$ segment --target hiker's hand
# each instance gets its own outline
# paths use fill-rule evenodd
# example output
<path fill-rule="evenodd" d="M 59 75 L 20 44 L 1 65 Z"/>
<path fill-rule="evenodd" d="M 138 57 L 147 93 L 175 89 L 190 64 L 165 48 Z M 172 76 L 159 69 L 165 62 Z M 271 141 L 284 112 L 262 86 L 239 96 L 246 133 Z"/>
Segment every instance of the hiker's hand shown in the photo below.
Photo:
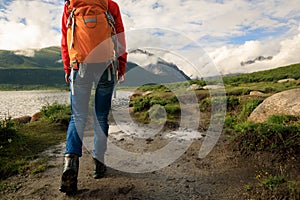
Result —
<path fill-rule="evenodd" d="M 65 80 L 68 85 L 70 81 L 69 82 L 69 78 L 70 74 L 65 74 Z"/>
<path fill-rule="evenodd" d="M 126 78 L 124 73 L 123 75 L 122 73 L 122 75 L 118 75 L 118 82 L 120 83 L 124 82 Z"/>

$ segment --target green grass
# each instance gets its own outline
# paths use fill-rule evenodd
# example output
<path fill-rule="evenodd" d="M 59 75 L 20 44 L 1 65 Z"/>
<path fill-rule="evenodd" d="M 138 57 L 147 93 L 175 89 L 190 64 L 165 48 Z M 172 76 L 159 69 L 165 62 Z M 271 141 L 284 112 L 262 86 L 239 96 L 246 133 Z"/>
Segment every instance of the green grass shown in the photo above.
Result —
<path fill-rule="evenodd" d="M 41 112 L 42 116 L 46 119 L 48 119 L 52 122 L 54 122 L 62 124 L 68 124 L 68 123 L 70 119 L 71 112 L 70 105 L 65 105 L 59 104 L 56 102 L 53 103 L 53 104 L 45 106 L 42 107 Z"/>
<path fill-rule="evenodd" d="M 9 143 L 3 144 L 0 153 L 1 157 L 0 158 L 0 176 L 2 180 L 12 175 L 25 172 L 27 170 L 29 162 L 37 158 L 40 153 L 47 149 L 51 146 L 57 144 L 65 139 L 65 131 L 58 125 L 46 120 L 39 121 L 24 125 L 20 127 L 17 127 L 17 137 L 13 138 Z"/>
<path fill-rule="evenodd" d="M 281 83 L 273 82 L 258 82 L 256 83 L 241 83 L 236 86 L 230 85 L 232 84 L 227 84 L 225 85 L 226 89 L 226 93 L 229 95 L 246 95 L 250 94 L 251 91 L 259 91 L 266 94 L 272 94 L 283 91 L 289 89 L 295 88 L 297 87 L 296 82 Z"/>
<path fill-rule="evenodd" d="M 251 156 L 265 154 L 274 156 L 274 163 L 269 163 L 272 167 L 275 162 L 279 167 L 273 170 L 275 175 L 266 175 L 255 183 L 245 183 L 245 192 L 253 195 L 261 194 L 266 198 L 282 199 L 282 197 L 288 197 L 291 199 L 299 199 L 300 190 L 299 177 L 295 176 L 289 171 L 282 172 L 287 166 L 285 162 L 293 160 L 297 158 L 300 151 L 300 118 L 293 116 L 270 116 L 266 122 L 262 123 L 249 122 L 248 118 L 252 111 L 265 99 L 275 93 L 299 87 L 296 82 L 282 83 L 277 83 L 278 79 L 291 78 L 298 79 L 300 76 L 300 64 L 297 64 L 272 70 L 230 77 L 224 77 L 224 81 L 226 92 L 226 100 L 227 112 L 223 129 L 223 133 L 228 139 L 228 144 L 232 150 L 245 158 Z M 141 92 L 151 91 L 151 95 L 141 96 L 131 99 L 132 114 L 140 123 L 149 123 L 149 119 L 157 119 L 159 124 L 164 116 L 161 108 L 164 108 L 167 116 L 166 124 L 170 123 L 178 125 L 180 118 L 180 107 L 177 98 L 175 100 L 175 94 L 171 92 L 175 87 L 177 91 L 184 91 L 188 87 L 188 83 L 175 83 L 164 85 L 149 85 L 138 88 Z M 211 114 L 212 104 L 215 99 L 211 98 L 208 90 L 196 90 L 195 93 L 198 99 L 200 111 L 210 120 Z M 259 91 L 265 94 L 259 96 L 250 96 L 250 91 Z M 190 84 L 198 84 L 203 87 L 206 82 L 200 81 L 190 81 Z M 265 168 L 264 164 L 257 163 L 257 168 Z M 202 123 L 201 130 L 206 130 L 206 123 Z M 152 109 L 154 105 L 159 105 L 156 109 Z"/>
<path fill-rule="evenodd" d="M 300 76 L 300 64 L 295 64 L 287 66 L 286 66 L 273 69 L 245 74 L 237 75 L 223 78 L 225 85 L 231 85 L 235 87 L 241 85 L 239 84 L 244 84 L 255 83 L 253 84 L 260 83 L 272 82 L 274 83 L 282 79 L 291 78 L 298 79 Z"/>
<path fill-rule="evenodd" d="M 295 177 L 289 177 L 285 175 L 284 176 L 282 171 L 278 173 L 277 172 L 275 176 L 267 171 L 263 172 L 260 172 L 255 176 L 256 182 L 251 184 L 246 184 L 244 188 L 245 188 L 246 192 L 251 194 L 259 194 L 259 197 L 263 199 L 290 199 L 294 200 L 299 199 L 300 195 L 300 182 L 299 180 L 295 180 Z"/>
<path fill-rule="evenodd" d="M 260 91 L 264 93 L 271 94 L 289 89 L 295 88 L 297 87 L 296 82 L 281 83 L 277 83 L 278 80 L 289 78 L 293 78 L 297 80 L 300 76 L 300 63 L 292 65 L 281 67 L 270 70 L 255 72 L 251 73 L 232 76 L 227 76 L 223 77 L 223 81 L 226 88 L 227 95 L 248 95 L 252 91 Z"/>
<path fill-rule="evenodd" d="M 68 122 L 70 115 L 70 108 L 66 105 L 59 105 L 55 103 L 54 104 L 43 107 L 42 112 L 42 117 L 37 121 L 21 125 L 17 125 L 11 119 L 6 119 L 1 122 L 0 131 L 1 142 L 0 145 L 0 178 L 3 180 L 13 175 L 25 173 L 29 171 L 34 174 L 44 171 L 49 167 L 46 160 L 39 161 L 35 159 L 40 159 L 40 153 L 44 151 L 53 145 L 57 144 L 65 140 L 66 132 L 66 123 Z"/>
<path fill-rule="evenodd" d="M 234 139 L 237 144 L 237 149 L 242 152 L 247 152 L 268 151 L 276 153 L 280 153 L 284 155 L 293 156 L 299 151 L 300 141 L 300 120 L 297 125 L 286 125 L 270 123 L 267 122 L 265 123 L 241 122 L 234 125 L 233 130 L 236 134 Z"/>
<path fill-rule="evenodd" d="M 62 63 L 58 62 L 61 58 L 61 52 L 59 47 L 47 47 L 49 48 L 45 48 L 38 50 L 34 50 L 34 55 L 31 57 L 26 56 L 22 55 L 18 55 L 13 51 L 4 50 L 0 50 L 0 62 L 1 60 L 0 66 L 1 68 L 12 69 L 27 69 L 32 68 L 30 69 L 39 68 L 62 68 Z"/>
<path fill-rule="evenodd" d="M 158 121 L 163 122 L 166 117 L 166 124 L 178 124 L 179 122 L 180 108 L 179 103 L 177 98 L 169 89 L 164 86 L 160 85 L 153 85 L 151 86 L 143 86 L 139 91 L 151 91 L 153 92 L 145 96 L 139 96 L 131 100 L 130 104 L 133 108 L 132 116 L 138 121 L 142 123 L 149 123 L 151 119 Z M 161 114 L 166 112 L 166 115 Z"/>
<path fill-rule="evenodd" d="M 261 99 L 251 98 L 250 100 L 243 105 L 241 112 L 238 117 L 239 117 L 240 122 L 241 121 L 246 121 L 249 116 L 254 110 L 262 101 Z"/>

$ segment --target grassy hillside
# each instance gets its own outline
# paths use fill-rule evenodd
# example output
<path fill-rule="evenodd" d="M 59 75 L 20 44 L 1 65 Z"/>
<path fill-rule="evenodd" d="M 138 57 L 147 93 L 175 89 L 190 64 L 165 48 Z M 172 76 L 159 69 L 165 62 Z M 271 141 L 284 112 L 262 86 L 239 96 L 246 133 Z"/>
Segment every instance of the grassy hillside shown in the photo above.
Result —
<path fill-rule="evenodd" d="M 49 47 L 38 50 L 34 50 L 34 55 L 28 56 L 20 55 L 19 52 L 13 51 L 0 50 L 0 90 L 21 89 L 26 89 L 55 88 L 67 88 L 64 79 L 63 65 L 61 61 L 61 52 L 59 47 Z M 158 83 L 175 82 L 180 80 L 172 74 L 157 75 L 152 73 L 133 63 L 129 62 L 127 64 L 127 81 L 122 85 L 127 86 L 138 86 L 151 83 Z"/>
<path fill-rule="evenodd" d="M 58 88 L 66 88 L 64 81 L 63 65 L 61 61 L 61 52 L 59 47 L 49 47 L 38 50 L 29 50 L 34 52 L 33 56 L 20 55 L 20 52 L 3 50 L 0 50 L 0 90 L 19 89 L 35 89 L 51 87 Z M 227 76 L 223 77 L 224 84 L 229 92 L 233 90 L 242 93 L 247 93 L 252 86 L 252 90 L 269 91 L 271 90 L 278 91 L 276 82 L 281 79 L 288 78 L 293 78 L 298 79 L 300 76 L 300 64 L 293 64 L 295 65 L 286 66 L 270 70 L 232 76 Z M 127 67 L 127 81 L 122 85 L 127 86 L 140 86 L 145 84 L 156 83 L 178 82 L 178 79 L 172 74 L 156 75 L 144 69 L 133 63 L 128 62 Z M 192 81 L 192 83 L 198 83 L 202 85 L 206 84 L 202 81 Z M 278 86 L 282 87 L 282 84 Z M 257 84 L 259 81 L 260 85 Z"/>
<path fill-rule="evenodd" d="M 243 74 L 229 77 L 224 77 L 223 79 L 227 94 L 229 95 L 232 94 L 248 94 L 252 91 L 259 91 L 265 93 L 273 93 L 297 87 L 296 82 L 278 83 L 278 81 L 283 79 L 292 78 L 296 80 L 300 77 L 300 64 L 295 64 L 287 66 L 281 67 L 269 70 L 256 72 L 247 74 Z"/>
<path fill-rule="evenodd" d="M 19 68 L 17 69 L 24 68 L 60 68 L 62 65 L 61 61 L 60 63 L 61 57 L 60 48 L 58 47 L 47 47 L 49 48 L 45 48 L 38 50 L 27 50 L 30 51 L 34 51 L 34 55 L 30 56 L 20 55 L 18 51 L 14 51 L 0 50 L 0 69 L 14 69 Z"/>
<path fill-rule="evenodd" d="M 262 82 L 275 82 L 282 79 L 291 78 L 297 79 L 300 78 L 300 64 L 292 64 L 294 65 L 285 66 L 269 70 L 262 71 L 245 74 L 238 75 L 225 77 L 224 78 L 223 80 L 225 84 L 236 84 L 234 85 L 241 84 L 249 83 Z"/>

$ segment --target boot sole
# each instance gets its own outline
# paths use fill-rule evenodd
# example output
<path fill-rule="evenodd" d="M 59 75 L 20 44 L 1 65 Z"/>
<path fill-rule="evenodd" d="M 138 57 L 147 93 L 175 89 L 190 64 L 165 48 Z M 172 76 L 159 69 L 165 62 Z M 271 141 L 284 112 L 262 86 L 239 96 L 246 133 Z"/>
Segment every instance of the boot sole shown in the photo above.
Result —
<path fill-rule="evenodd" d="M 74 195 L 77 193 L 77 174 L 74 170 L 70 169 L 66 171 L 65 171 L 62 176 L 61 182 L 61 186 L 59 190 L 69 196 Z"/>
<path fill-rule="evenodd" d="M 105 177 L 105 176 L 104 172 L 103 174 L 94 174 L 93 177 L 95 179 L 100 179 Z"/>

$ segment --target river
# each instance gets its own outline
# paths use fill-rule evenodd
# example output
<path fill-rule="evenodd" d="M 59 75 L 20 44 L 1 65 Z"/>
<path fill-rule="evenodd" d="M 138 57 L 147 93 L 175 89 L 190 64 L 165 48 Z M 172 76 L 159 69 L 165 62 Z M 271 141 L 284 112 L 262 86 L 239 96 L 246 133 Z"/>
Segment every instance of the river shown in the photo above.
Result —
<path fill-rule="evenodd" d="M 36 113 L 40 111 L 43 106 L 51 105 L 55 102 L 62 104 L 69 104 L 70 102 L 69 97 L 70 93 L 66 91 L 32 90 L 34 91 L 0 91 L 0 120 L 8 117 L 15 118 L 23 116 L 31 116 Z M 139 126 L 130 116 L 128 107 L 129 101 L 129 97 L 133 92 L 127 91 L 118 90 L 115 97 L 113 97 L 112 102 L 112 111 L 113 117 L 116 123 L 110 125 L 110 133 L 113 133 L 114 137 L 119 139 L 126 135 L 130 135 L 135 137 L 144 138 L 148 138 L 160 132 L 163 128 L 163 124 L 159 125 L 151 125 L 151 123 L 143 126 Z M 170 138 L 174 138 L 188 140 L 198 138 L 202 136 L 196 131 L 188 130 L 179 128 L 177 131 L 174 131 L 167 134 L 166 137 Z"/>
<path fill-rule="evenodd" d="M 69 96 L 69 92 L 65 91 L 59 91 L 37 90 L 30 91 L 0 91 L 0 119 L 2 119 L 10 117 L 14 118 L 24 116 L 31 116 L 40 110 L 43 106 L 50 105 L 56 102 L 60 104 L 69 104 L 70 102 Z M 117 95 L 116 98 L 113 98 L 113 107 L 119 107 L 128 106 L 129 96 L 132 92 L 124 91 L 117 91 Z"/>

